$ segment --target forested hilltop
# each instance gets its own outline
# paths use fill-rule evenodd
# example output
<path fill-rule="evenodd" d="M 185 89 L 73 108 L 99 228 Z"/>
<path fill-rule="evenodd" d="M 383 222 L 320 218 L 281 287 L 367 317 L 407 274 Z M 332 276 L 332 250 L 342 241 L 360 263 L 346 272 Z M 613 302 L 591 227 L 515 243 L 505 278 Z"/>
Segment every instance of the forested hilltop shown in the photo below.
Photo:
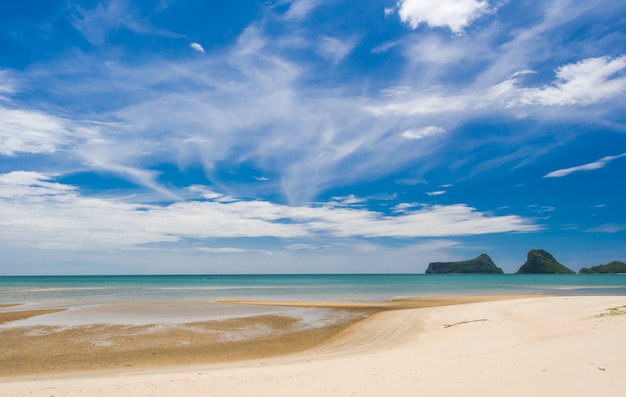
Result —
<path fill-rule="evenodd" d="M 528 252 L 526 262 L 521 266 L 517 272 L 517 274 L 575 274 L 575 272 L 558 262 L 551 254 L 544 250 L 540 249 L 535 249 Z"/>
<path fill-rule="evenodd" d="M 426 274 L 464 273 L 483 273 L 490 274 L 488 273 L 502 274 L 503 272 L 501 268 L 497 267 L 488 254 L 482 254 L 474 259 L 456 262 L 434 262 L 430 263 L 426 271 Z"/>
<path fill-rule="evenodd" d="M 581 274 L 596 274 L 603 273 L 601 274 L 620 273 L 626 273 L 626 263 L 619 261 L 613 261 L 609 263 L 604 265 L 593 266 L 589 268 L 582 267 L 579 272 Z"/>

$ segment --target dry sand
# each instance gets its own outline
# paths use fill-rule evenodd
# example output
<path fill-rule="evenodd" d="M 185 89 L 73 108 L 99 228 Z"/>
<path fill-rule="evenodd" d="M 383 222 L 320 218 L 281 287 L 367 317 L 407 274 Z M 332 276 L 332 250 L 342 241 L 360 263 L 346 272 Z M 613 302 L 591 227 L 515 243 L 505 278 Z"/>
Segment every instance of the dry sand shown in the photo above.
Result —
<path fill-rule="evenodd" d="M 608 309 L 626 305 L 626 297 L 541 297 L 422 308 L 403 308 L 377 312 L 341 331 L 325 343 L 304 352 L 254 360 L 103 372 L 0 378 L 0 396 L 93 396 L 97 395 L 134 396 L 275 396 L 279 395 L 322 396 L 413 396 L 417 395 L 438 396 L 556 396 L 623 396 L 626 391 L 626 343 L 622 337 L 626 332 L 626 315 Z"/>

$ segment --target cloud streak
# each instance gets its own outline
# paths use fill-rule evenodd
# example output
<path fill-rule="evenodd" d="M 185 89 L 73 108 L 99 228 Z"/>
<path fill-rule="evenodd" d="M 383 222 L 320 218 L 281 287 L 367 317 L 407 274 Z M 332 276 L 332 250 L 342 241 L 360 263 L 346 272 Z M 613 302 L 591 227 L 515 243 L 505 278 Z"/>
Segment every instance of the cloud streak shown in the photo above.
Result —
<path fill-rule="evenodd" d="M 597 170 L 602 168 L 611 162 L 620 158 L 626 157 L 626 152 L 618 155 L 612 156 L 607 156 L 602 158 L 597 161 L 581 165 L 563 169 L 556 170 L 549 173 L 544 176 L 544 178 L 555 178 L 564 177 L 576 172 L 585 171 Z"/>
<path fill-rule="evenodd" d="M 99 3 L 94 9 L 86 9 L 79 6 L 73 9 L 71 21 L 74 26 L 84 37 L 88 41 L 94 45 L 102 45 L 108 40 L 110 33 L 121 29 L 125 29 L 138 34 L 145 34 L 168 37 L 182 37 L 172 32 L 153 26 L 148 20 L 141 16 L 139 12 L 132 4 L 125 0 L 109 0 Z"/>
<path fill-rule="evenodd" d="M 407 130 L 402 133 L 402 137 L 408 139 L 413 140 L 417 140 L 444 133 L 447 131 L 443 128 L 438 126 L 428 126 L 415 130 Z"/>

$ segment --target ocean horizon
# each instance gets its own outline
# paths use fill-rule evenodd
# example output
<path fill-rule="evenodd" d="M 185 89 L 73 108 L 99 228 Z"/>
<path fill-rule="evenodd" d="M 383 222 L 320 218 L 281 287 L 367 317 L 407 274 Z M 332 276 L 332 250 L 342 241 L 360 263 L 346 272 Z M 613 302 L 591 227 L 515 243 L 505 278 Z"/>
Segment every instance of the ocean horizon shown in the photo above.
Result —
<path fill-rule="evenodd" d="M 322 300 L 378 301 L 418 296 L 488 294 L 524 294 L 593 295 L 605 294 L 618 295 L 626 294 L 626 274 L 413 274 L 382 274 L 175 274 L 153 275 L 56 275 L 34 276 L 0 276 L 0 291 L 1 303 L 26 303 L 72 299 L 91 300 L 122 299 L 141 300 L 182 298 L 198 298 L 210 300 L 230 299 L 265 300 Z"/>

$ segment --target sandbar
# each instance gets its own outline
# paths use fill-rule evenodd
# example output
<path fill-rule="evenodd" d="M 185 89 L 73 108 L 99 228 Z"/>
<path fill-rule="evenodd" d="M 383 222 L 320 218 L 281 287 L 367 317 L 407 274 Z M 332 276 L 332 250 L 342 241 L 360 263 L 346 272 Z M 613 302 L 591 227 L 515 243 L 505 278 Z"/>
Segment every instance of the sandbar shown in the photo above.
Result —
<path fill-rule="evenodd" d="M 48 314 L 56 313 L 61 312 L 67 310 L 63 308 L 57 309 L 30 310 L 24 311 L 18 311 L 0 312 L 0 324 L 25 319 L 32 317 Z M 0 307 L 1 308 L 11 307 L 19 305 L 5 305 Z"/>
<path fill-rule="evenodd" d="M 22 304 L 18 303 L 14 303 L 12 304 L 0 304 L 0 309 L 11 307 L 19 306 Z"/>

